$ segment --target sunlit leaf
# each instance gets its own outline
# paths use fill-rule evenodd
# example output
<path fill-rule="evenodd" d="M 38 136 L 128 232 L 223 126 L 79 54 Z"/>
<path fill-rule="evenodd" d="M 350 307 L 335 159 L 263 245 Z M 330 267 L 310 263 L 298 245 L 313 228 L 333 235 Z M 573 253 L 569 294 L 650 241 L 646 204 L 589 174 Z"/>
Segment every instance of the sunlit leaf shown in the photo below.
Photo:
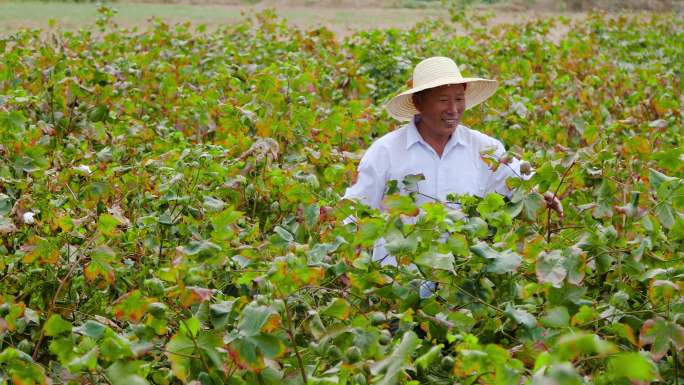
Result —
<path fill-rule="evenodd" d="M 479 257 L 486 259 L 488 262 L 487 271 L 499 274 L 507 273 L 516 271 L 522 261 L 522 257 L 514 251 L 508 250 L 501 252 L 494 250 L 485 242 L 480 242 L 475 245 L 471 246 L 470 249 L 473 253 Z"/>
<path fill-rule="evenodd" d="M 659 317 L 647 320 L 643 324 L 639 334 L 639 344 L 642 346 L 651 345 L 651 355 L 655 361 L 659 361 L 670 349 L 671 346 L 678 350 L 684 349 L 684 327 L 672 322 Z"/>
<path fill-rule="evenodd" d="M 321 311 L 321 315 L 331 316 L 343 320 L 348 318 L 350 314 L 351 310 L 349 303 L 345 300 L 341 298 L 336 298 L 326 305 L 324 309 Z"/>

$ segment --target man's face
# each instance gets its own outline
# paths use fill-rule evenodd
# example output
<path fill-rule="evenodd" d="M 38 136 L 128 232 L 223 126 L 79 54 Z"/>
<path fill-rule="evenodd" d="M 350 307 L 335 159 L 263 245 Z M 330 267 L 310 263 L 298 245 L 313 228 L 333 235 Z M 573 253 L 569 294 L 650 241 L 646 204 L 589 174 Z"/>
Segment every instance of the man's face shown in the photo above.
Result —
<path fill-rule="evenodd" d="M 463 113 L 465 109 L 465 84 L 458 84 L 456 85 L 446 85 L 430 89 L 413 99 L 414 103 L 419 111 L 421 116 L 422 127 L 432 134 L 439 136 L 447 136 L 452 134 L 460 122 Z"/>

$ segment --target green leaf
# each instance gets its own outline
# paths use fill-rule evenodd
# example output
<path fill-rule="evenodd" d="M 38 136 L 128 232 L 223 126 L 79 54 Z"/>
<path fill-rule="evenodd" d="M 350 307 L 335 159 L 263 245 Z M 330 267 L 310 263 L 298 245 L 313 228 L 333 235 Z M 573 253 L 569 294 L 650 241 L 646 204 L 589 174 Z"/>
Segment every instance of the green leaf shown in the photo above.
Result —
<path fill-rule="evenodd" d="M 415 232 L 408 236 L 410 237 L 404 237 L 400 231 L 395 231 L 393 232 L 389 232 L 385 237 L 386 242 L 385 247 L 390 254 L 395 256 L 410 255 L 415 253 L 417 249 L 418 245 L 418 234 Z"/>
<path fill-rule="evenodd" d="M 627 340 L 635 346 L 639 346 L 635 336 L 633 329 L 629 325 L 621 323 L 613 323 L 609 328 L 617 335 Z"/>
<path fill-rule="evenodd" d="M 426 370 L 430 367 L 435 360 L 440 357 L 440 353 L 443 347 L 442 343 L 434 346 L 427 352 L 417 358 L 414 362 L 416 366 L 421 367 Z"/>
<path fill-rule="evenodd" d="M 405 189 L 409 191 L 418 191 L 418 186 L 419 182 L 425 180 L 425 176 L 422 174 L 409 174 L 404 177 L 402 182 L 404 186 Z"/>
<path fill-rule="evenodd" d="M 481 215 L 482 217 L 486 217 L 490 214 L 499 211 L 505 204 L 504 198 L 500 195 L 496 193 L 490 193 L 477 205 L 477 210 Z"/>
<path fill-rule="evenodd" d="M 11 198 L 7 195 L 3 193 L 0 193 L 0 218 L 4 217 L 9 215 L 13 207 L 13 203 Z"/>
<path fill-rule="evenodd" d="M 654 190 L 659 190 L 660 186 L 664 183 L 674 182 L 680 180 L 677 178 L 668 176 L 654 169 L 649 168 L 649 181 Z"/>
<path fill-rule="evenodd" d="M 560 250 L 553 250 L 549 252 L 543 252 L 537 257 L 536 266 L 536 273 L 539 283 L 548 283 L 557 288 L 561 288 L 563 285 L 563 281 L 567 275 L 567 271 L 565 265 L 565 260 L 561 254 Z"/>
<path fill-rule="evenodd" d="M 95 249 L 91 255 L 91 260 L 85 268 L 84 273 L 85 277 L 90 281 L 94 281 L 99 277 L 109 284 L 113 283 L 115 279 L 115 271 L 112 265 L 115 259 L 115 254 L 113 250 L 107 246 L 101 245 Z"/>
<path fill-rule="evenodd" d="M 675 242 L 684 242 L 684 216 L 678 216 L 675 220 L 673 225 L 668 233 L 668 238 Z"/>
<path fill-rule="evenodd" d="M 251 303 L 245 307 L 242 312 L 241 318 L 238 324 L 238 329 L 240 330 L 240 334 L 244 336 L 254 336 L 258 334 L 271 318 L 278 317 L 278 313 L 274 308 L 267 306 L 259 306 Z"/>
<path fill-rule="evenodd" d="M 104 337 L 100 343 L 101 350 L 100 353 L 103 358 L 109 361 L 114 361 L 130 357 L 134 354 L 132 350 L 130 341 L 123 337 L 107 329 L 105 337 Z"/>
<path fill-rule="evenodd" d="M 348 302 L 341 298 L 335 298 L 322 310 L 321 315 L 330 316 L 343 320 L 348 319 L 351 312 L 351 308 Z"/>
<path fill-rule="evenodd" d="M 675 223 L 675 214 L 674 210 L 672 206 L 669 202 L 665 201 L 666 202 L 660 202 L 655 208 L 655 212 L 656 216 L 663 227 L 667 229 L 671 229 Z"/>
<path fill-rule="evenodd" d="M 13 385 L 20 385 L 47 384 L 48 380 L 42 366 L 33 362 L 31 356 L 15 348 L 9 347 L 0 353 L 0 363 L 4 363 L 3 372 L 0 376 L 0 381 L 9 382 L 4 380 L 11 378 Z M 5 377 L 5 373 L 9 373 L 9 378 Z"/>
<path fill-rule="evenodd" d="M 76 357 L 67 363 L 66 366 L 70 372 L 77 372 L 85 370 L 85 369 L 92 370 L 97 366 L 97 362 L 98 354 L 99 350 L 97 346 L 96 346 L 81 356 Z"/>
<path fill-rule="evenodd" d="M 49 345 L 49 351 L 58 357 L 59 362 L 63 364 L 67 362 L 75 356 L 74 351 L 74 344 L 70 335 L 67 337 L 53 338 Z"/>
<path fill-rule="evenodd" d="M 191 337 L 197 336 L 200 330 L 201 326 L 200 321 L 194 316 L 184 320 L 180 324 L 179 331 Z"/>
<path fill-rule="evenodd" d="M 584 305 L 582 305 L 577 313 L 573 316 L 571 321 L 572 325 L 581 325 L 593 320 L 598 319 L 599 315 L 597 311 L 591 307 Z"/>
<path fill-rule="evenodd" d="M 383 203 L 387 208 L 389 213 L 393 215 L 397 215 L 402 214 L 409 216 L 414 216 L 418 215 L 419 211 L 414 202 L 411 196 L 405 195 L 390 195 L 385 198 Z"/>
<path fill-rule="evenodd" d="M 453 255 L 462 257 L 470 255 L 469 249 L 468 242 L 465 236 L 461 234 L 454 233 L 449 236 L 446 242 Z"/>
<path fill-rule="evenodd" d="M 219 199 L 217 199 L 207 195 L 203 197 L 203 206 L 207 211 L 212 212 L 218 212 L 222 210 L 225 206 L 225 202 Z"/>
<path fill-rule="evenodd" d="M 544 377 L 546 381 L 534 382 L 534 385 L 542 384 L 575 385 L 584 385 L 585 383 L 584 379 L 573 365 L 569 362 L 559 362 L 551 365 L 548 369 L 548 377 Z"/>
<path fill-rule="evenodd" d="M 613 214 L 613 204 L 615 193 L 615 189 L 614 185 L 608 178 L 604 178 L 600 186 L 595 190 L 594 194 L 596 198 L 597 205 L 592 212 L 592 215 L 596 218 L 610 218 Z"/>
<path fill-rule="evenodd" d="M 230 346 L 231 348 L 231 356 L 243 365 L 248 367 L 257 368 L 263 367 L 263 359 L 258 353 L 257 347 L 251 340 L 251 338 L 245 338 L 243 339 L 237 339 L 231 342 Z"/>
<path fill-rule="evenodd" d="M 548 310 L 541 320 L 542 325 L 549 327 L 560 328 L 569 326 L 570 320 L 570 316 L 567 308 L 562 306 L 558 306 Z"/>
<path fill-rule="evenodd" d="M 223 343 L 221 337 L 216 333 L 203 331 L 199 333 L 197 340 L 197 345 L 200 351 L 204 356 L 208 357 L 211 363 L 216 367 L 221 367 L 223 362 L 223 353 L 219 352 L 218 348 L 222 348 Z"/>
<path fill-rule="evenodd" d="M 384 372 L 383 378 L 376 385 L 393 385 L 398 383 L 403 374 L 403 370 L 407 365 L 412 354 L 418 345 L 419 341 L 416 335 L 412 330 L 405 332 L 401 341 L 397 347 L 393 350 L 391 354 L 381 361 L 377 362 L 371 366 L 371 372 L 374 376 Z"/>
<path fill-rule="evenodd" d="M 101 104 L 97 106 L 89 113 L 89 119 L 93 122 L 101 122 L 106 120 L 108 116 L 109 110 L 107 105 Z"/>
<path fill-rule="evenodd" d="M 17 231 L 17 227 L 14 224 L 12 220 L 0 214 L 0 236 L 6 236 L 6 235 L 15 233 Z"/>
<path fill-rule="evenodd" d="M 374 218 L 365 218 L 361 220 L 359 230 L 357 234 L 356 233 L 355 243 L 364 246 L 371 246 L 377 239 L 381 237 L 386 226 L 386 223 L 380 219 Z"/>
<path fill-rule="evenodd" d="M 213 257 L 222 250 L 220 246 L 212 242 L 205 240 L 198 241 L 191 241 L 188 245 L 184 246 L 182 250 L 185 255 L 196 256 L 202 259 L 207 259 Z"/>
<path fill-rule="evenodd" d="M 311 204 L 304 207 L 303 214 L 306 226 L 310 228 L 314 226 L 318 222 L 320 215 L 320 207 L 316 204 Z"/>
<path fill-rule="evenodd" d="M 107 376 L 112 385 L 148 385 L 149 383 L 145 378 L 149 369 L 147 369 L 149 364 L 143 361 L 118 361 L 108 367 L 107 370 Z"/>
<path fill-rule="evenodd" d="M 53 337 L 66 332 L 70 332 L 72 329 L 72 324 L 63 319 L 59 314 L 53 314 L 47 321 L 44 326 L 45 335 Z"/>
<path fill-rule="evenodd" d="M 446 270 L 452 270 L 455 262 L 454 256 L 450 253 L 446 254 L 442 254 L 431 250 L 421 254 L 416 258 L 414 262 L 418 265 L 428 267 L 433 269 Z"/>
<path fill-rule="evenodd" d="M 544 200 L 541 194 L 535 191 L 529 192 L 525 192 L 521 190 L 517 190 L 521 192 L 515 194 L 511 199 L 512 205 L 507 208 L 507 212 L 513 217 L 516 217 L 520 212 L 524 213 L 525 218 L 531 221 L 535 221 L 538 219 L 538 215 L 544 204 Z"/>
<path fill-rule="evenodd" d="M 121 320 L 128 320 L 135 323 L 139 322 L 142 318 L 147 310 L 147 306 L 151 302 L 148 298 L 144 297 L 140 291 L 137 289 L 125 294 L 118 299 L 117 299 L 113 308 L 113 313 L 115 317 Z"/>
<path fill-rule="evenodd" d="M 165 349 L 166 351 L 166 355 L 171 363 L 171 368 L 174 375 L 184 382 L 186 381 L 190 370 L 191 358 L 195 353 L 195 346 L 192 340 L 184 334 L 178 333 L 172 337 L 166 345 Z"/>
<path fill-rule="evenodd" d="M 642 346 L 651 345 L 651 355 L 655 361 L 659 361 L 667 352 L 671 346 L 678 350 L 684 349 L 684 327 L 673 322 L 660 317 L 656 317 L 645 321 L 642 326 L 639 337 L 639 344 Z"/>
<path fill-rule="evenodd" d="M 22 112 L 18 111 L 10 111 L 8 112 L 0 111 L 0 127 L 12 133 L 15 132 L 21 132 L 23 131 L 26 120 Z"/>
<path fill-rule="evenodd" d="M 617 379 L 624 377 L 630 380 L 637 381 L 654 381 L 658 377 L 656 368 L 653 362 L 652 362 L 639 353 L 637 352 L 628 352 L 626 353 L 620 353 L 610 358 L 607 367 L 607 373 L 610 378 Z"/>
<path fill-rule="evenodd" d="M 119 224 L 119 220 L 115 217 L 111 215 L 107 214 L 101 214 L 98 221 L 97 228 L 98 232 L 104 235 L 109 236 L 115 235 L 116 228 Z"/>
<path fill-rule="evenodd" d="M 213 229 L 211 236 L 213 240 L 220 241 L 231 240 L 235 235 L 234 224 L 243 216 L 242 212 L 234 210 L 234 207 L 229 207 L 224 210 L 210 217 L 211 222 Z"/>
<path fill-rule="evenodd" d="M 466 222 L 462 229 L 467 233 L 469 237 L 474 238 L 486 238 L 488 235 L 488 226 L 486 222 L 482 218 L 478 217 L 469 217 Z"/>
<path fill-rule="evenodd" d="M 560 360 L 574 360 L 582 355 L 590 355 L 594 354 L 601 355 L 611 354 L 617 350 L 613 344 L 603 340 L 598 335 L 581 332 L 576 332 L 578 333 L 567 334 L 560 337 L 555 345 L 554 350 Z"/>
<path fill-rule="evenodd" d="M 564 266 L 567 273 L 567 282 L 574 285 L 580 285 L 584 278 L 585 273 L 584 270 L 586 263 L 585 252 L 578 247 L 571 246 L 563 250 Z"/>
<path fill-rule="evenodd" d="M 500 252 L 492 249 L 486 242 L 482 241 L 470 247 L 470 249 L 474 254 L 489 261 L 486 270 L 489 272 L 500 274 L 512 272 L 516 271 L 522 261 L 522 257 L 511 250 L 507 250 Z"/>
<path fill-rule="evenodd" d="M 0 363 L 8 363 L 15 360 L 20 360 L 28 362 L 33 362 L 32 357 L 28 354 L 20 350 L 10 347 L 8 347 L 0 353 Z"/>
<path fill-rule="evenodd" d="M 524 326 L 529 329 L 534 328 L 537 324 L 535 317 L 525 310 L 523 309 L 516 308 L 509 304 L 505 310 L 505 314 L 509 316 L 512 320 L 519 324 Z"/>
<path fill-rule="evenodd" d="M 320 265 L 325 257 L 330 253 L 336 251 L 340 244 L 320 243 L 316 243 L 311 249 L 308 253 L 309 258 L 308 259 L 308 263 L 311 265 Z"/>
<path fill-rule="evenodd" d="M 283 342 L 277 337 L 271 334 L 260 333 L 260 334 L 248 338 L 262 353 L 266 358 L 273 359 L 278 357 L 285 353 L 285 346 Z"/>
<path fill-rule="evenodd" d="M 649 286 L 648 294 L 649 298 L 653 304 L 657 305 L 664 302 L 664 303 L 668 304 L 672 299 L 680 290 L 678 285 L 668 280 L 653 280 Z"/>
<path fill-rule="evenodd" d="M 285 241 L 289 243 L 294 241 L 294 237 L 292 233 L 286 229 L 280 226 L 276 226 L 274 229 L 277 235 Z"/>
<path fill-rule="evenodd" d="M 228 316 L 232 310 L 232 308 L 236 300 L 232 300 L 228 301 L 221 301 L 217 303 L 213 304 L 209 306 L 211 321 L 215 328 L 219 328 L 225 326 L 228 320 Z"/>
<path fill-rule="evenodd" d="M 82 334 L 95 339 L 99 339 L 104 333 L 107 328 L 106 326 L 98 322 L 92 320 L 88 320 L 82 325 L 73 329 L 74 332 L 77 333 Z"/>

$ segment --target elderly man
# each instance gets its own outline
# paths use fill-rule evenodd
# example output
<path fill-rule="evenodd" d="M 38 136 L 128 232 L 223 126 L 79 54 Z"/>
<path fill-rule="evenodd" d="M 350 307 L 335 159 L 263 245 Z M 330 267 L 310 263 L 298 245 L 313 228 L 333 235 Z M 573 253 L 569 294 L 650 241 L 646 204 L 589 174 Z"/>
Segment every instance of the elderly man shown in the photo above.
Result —
<path fill-rule="evenodd" d="M 375 208 L 383 209 L 382 202 L 390 180 L 402 181 L 406 175 L 421 174 L 426 178 L 418 183 L 417 205 L 433 200 L 445 202 L 448 194 L 468 194 L 483 197 L 492 191 L 509 196 L 506 179 L 512 176 L 520 176 L 520 162 L 514 158 L 506 167 L 499 167 L 494 172 L 482 159 L 482 153 L 489 152 L 498 157 L 506 152 L 500 141 L 460 124 L 464 111 L 483 102 L 495 92 L 498 83 L 494 80 L 462 77 L 454 61 L 445 57 L 431 57 L 420 62 L 415 68 L 410 89 L 395 96 L 385 106 L 390 115 L 399 121 L 409 121 L 406 125 L 379 138 L 368 148 L 359 165 L 357 179 L 354 185 L 347 189 L 344 198 L 355 199 Z M 396 264 L 395 258 L 387 256 L 382 239 L 374 245 L 373 260 L 381 260 L 382 264 Z"/>

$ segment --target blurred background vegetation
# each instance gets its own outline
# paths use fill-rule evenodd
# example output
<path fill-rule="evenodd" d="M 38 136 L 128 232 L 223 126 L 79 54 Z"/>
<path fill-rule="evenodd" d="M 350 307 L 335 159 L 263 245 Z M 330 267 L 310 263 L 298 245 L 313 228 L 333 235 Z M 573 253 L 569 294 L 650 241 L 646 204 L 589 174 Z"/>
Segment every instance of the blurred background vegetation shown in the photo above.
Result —
<path fill-rule="evenodd" d="M 632 10 L 667 11 L 680 11 L 684 9 L 684 0 L 140 0 L 136 1 L 126 0 L 115 0 L 109 2 L 124 3 L 130 2 L 137 3 L 175 3 L 198 4 L 215 4 L 240 6 L 259 5 L 269 7 L 321 7 L 362 8 L 442 8 L 446 5 L 456 5 L 482 7 L 493 7 L 505 11 L 517 11 L 530 10 L 555 12 L 601 10 L 611 11 Z M 72 2 L 102 2 L 98 0 L 72 0 Z M 0 1 L 0 4 L 10 2 L 25 2 L 21 0 Z M 64 0 L 58 0 L 55 2 L 64 2 Z M 50 0 L 45 0 L 45 2 L 53 2 Z"/>
<path fill-rule="evenodd" d="M 571 19 L 582 17 L 588 12 L 596 10 L 611 13 L 652 11 L 659 12 L 684 12 L 684 0 L 113 0 L 117 13 L 113 19 L 120 27 L 135 28 L 145 26 L 150 19 L 160 19 L 172 24 L 188 22 L 193 25 L 204 25 L 211 29 L 238 22 L 265 9 L 272 9 L 290 25 L 305 29 L 326 27 L 342 39 L 358 31 L 379 28 L 408 28 L 423 20 L 436 18 L 446 20 L 456 13 L 464 14 L 466 9 L 486 17 L 486 25 L 490 26 L 505 23 L 517 23 L 537 18 L 554 17 L 560 16 Z M 25 28 L 76 30 L 94 24 L 98 18 L 97 10 L 100 0 L 0 0 L 0 37 Z M 567 23 L 556 24 L 549 35 L 554 40 L 567 33 Z"/>

